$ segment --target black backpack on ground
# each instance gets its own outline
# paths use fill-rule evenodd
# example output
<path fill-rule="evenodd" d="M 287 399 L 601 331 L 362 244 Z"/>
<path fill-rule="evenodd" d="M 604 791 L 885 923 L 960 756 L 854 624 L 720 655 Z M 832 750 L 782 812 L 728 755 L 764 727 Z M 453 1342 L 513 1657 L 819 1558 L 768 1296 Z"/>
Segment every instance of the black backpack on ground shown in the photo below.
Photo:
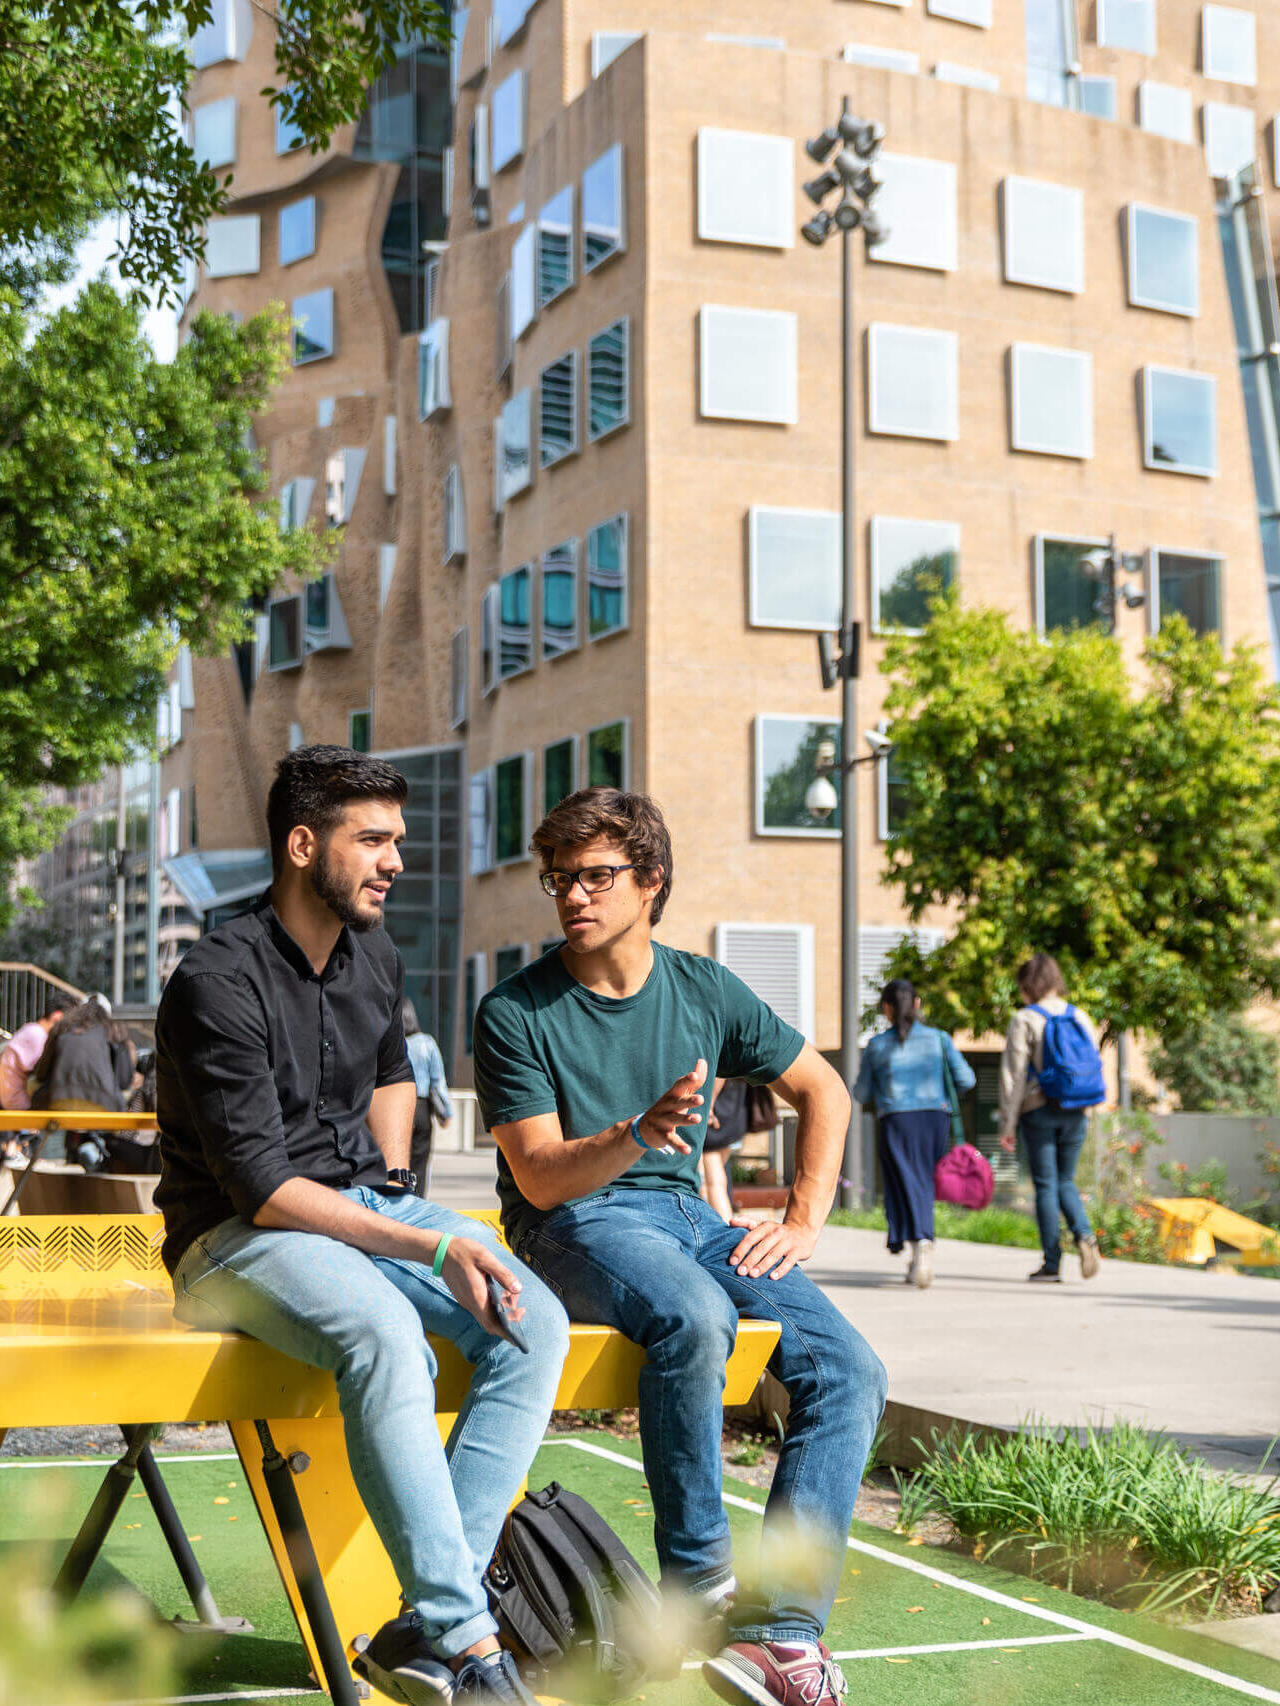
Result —
<path fill-rule="evenodd" d="M 639 1642 L 656 1629 L 661 1607 L 655 1587 L 616 1534 L 588 1502 L 554 1482 L 540 1491 L 530 1493 L 509 1513 L 484 1582 L 503 1645 L 512 1651 L 523 1674 L 538 1683 L 554 1672 L 570 1698 L 606 1703 L 630 1696 L 646 1677 Z"/>

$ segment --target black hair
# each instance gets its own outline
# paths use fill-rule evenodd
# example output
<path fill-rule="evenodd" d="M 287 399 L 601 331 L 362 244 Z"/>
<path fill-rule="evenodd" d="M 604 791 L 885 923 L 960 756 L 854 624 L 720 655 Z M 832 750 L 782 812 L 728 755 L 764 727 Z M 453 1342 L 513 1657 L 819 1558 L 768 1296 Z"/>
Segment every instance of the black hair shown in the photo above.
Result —
<path fill-rule="evenodd" d="M 890 1007 L 892 1011 L 891 1021 L 900 1042 L 905 1042 L 916 1017 L 915 1008 L 918 997 L 914 986 L 908 979 L 896 978 L 889 981 L 882 990 L 880 1000 L 882 1005 Z"/>
<path fill-rule="evenodd" d="M 402 1002 L 401 1012 L 403 1029 L 406 1039 L 411 1036 L 420 1032 L 421 1028 L 414 1005 L 411 1000 L 406 997 Z"/>
<path fill-rule="evenodd" d="M 274 877 L 279 877 L 284 867 L 288 838 L 294 827 L 306 826 L 323 841 L 336 828 L 348 803 L 363 800 L 381 800 L 403 806 L 408 796 L 408 783 L 402 774 L 389 762 L 337 745 L 309 745 L 292 750 L 280 759 L 267 801 L 267 822 Z"/>
<path fill-rule="evenodd" d="M 39 1016 L 43 1020 L 49 1020 L 68 1011 L 72 1007 L 76 1005 L 75 1000 L 64 996 L 61 1000 L 48 1000 Z"/>

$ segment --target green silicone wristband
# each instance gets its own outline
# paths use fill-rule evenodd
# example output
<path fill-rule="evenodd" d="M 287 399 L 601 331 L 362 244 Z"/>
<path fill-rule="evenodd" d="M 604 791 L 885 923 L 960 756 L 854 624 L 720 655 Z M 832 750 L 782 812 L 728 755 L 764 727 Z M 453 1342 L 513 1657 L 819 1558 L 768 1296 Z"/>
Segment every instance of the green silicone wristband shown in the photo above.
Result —
<path fill-rule="evenodd" d="M 439 1277 L 442 1271 L 443 1264 L 447 1250 L 452 1238 L 451 1234 L 445 1233 L 439 1240 L 432 1265 L 431 1271 L 434 1276 Z"/>

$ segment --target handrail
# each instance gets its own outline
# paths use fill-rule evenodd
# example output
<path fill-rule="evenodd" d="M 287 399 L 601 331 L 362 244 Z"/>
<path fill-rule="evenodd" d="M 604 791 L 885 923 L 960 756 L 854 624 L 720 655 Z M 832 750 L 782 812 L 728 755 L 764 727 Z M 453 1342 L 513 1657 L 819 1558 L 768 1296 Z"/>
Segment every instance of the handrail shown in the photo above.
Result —
<path fill-rule="evenodd" d="M 74 997 L 78 1003 L 86 1000 L 87 992 L 77 989 L 74 985 L 36 965 L 28 962 L 18 962 L 0 961 L 0 975 L 9 972 L 27 973 L 37 977 Z"/>
<path fill-rule="evenodd" d="M 39 1018 L 50 1002 L 65 1006 L 77 1005 L 85 999 L 84 993 L 65 980 L 29 962 L 0 961 L 0 1030 L 11 1035 L 27 1023 Z"/>

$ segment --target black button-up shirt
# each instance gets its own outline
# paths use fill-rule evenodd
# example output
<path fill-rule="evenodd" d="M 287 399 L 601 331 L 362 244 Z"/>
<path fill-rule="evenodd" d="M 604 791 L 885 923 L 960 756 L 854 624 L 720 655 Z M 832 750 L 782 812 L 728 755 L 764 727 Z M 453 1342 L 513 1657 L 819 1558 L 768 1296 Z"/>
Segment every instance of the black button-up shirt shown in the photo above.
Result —
<path fill-rule="evenodd" d="M 382 930 L 353 935 L 345 926 L 322 973 L 316 974 L 307 956 L 282 925 L 267 895 L 252 912 L 211 931 L 188 950 L 166 985 L 157 1016 L 157 1108 L 163 1175 L 154 1200 L 165 1217 L 164 1262 L 172 1273 L 194 1237 L 237 1214 L 249 1222 L 278 1186 L 297 1176 L 338 1188 L 386 1185 L 386 1162 L 365 1121 L 375 1088 L 413 1080 L 400 1016 L 405 972 L 394 945 Z"/>

